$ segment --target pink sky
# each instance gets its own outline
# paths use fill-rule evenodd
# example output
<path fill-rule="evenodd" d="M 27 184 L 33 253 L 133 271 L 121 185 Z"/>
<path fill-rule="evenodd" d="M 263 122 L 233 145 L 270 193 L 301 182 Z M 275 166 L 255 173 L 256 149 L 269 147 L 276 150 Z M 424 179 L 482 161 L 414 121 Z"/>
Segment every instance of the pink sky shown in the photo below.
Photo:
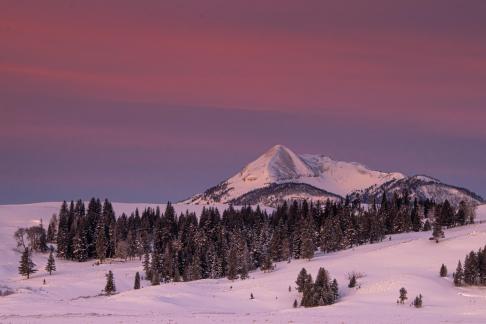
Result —
<path fill-rule="evenodd" d="M 471 173 L 484 171 L 485 154 L 478 153 L 478 145 L 486 143 L 486 2 L 480 1 L 303 1 L 19 1 L 0 2 L 0 95 L 4 100 L 0 107 L 0 148 L 18 162 L 29 157 L 22 147 L 39 157 L 41 165 L 51 162 L 38 145 L 52 140 L 60 145 L 78 144 L 83 151 L 91 143 L 103 144 L 117 149 L 183 147 L 221 154 L 228 141 L 239 144 L 241 157 L 222 162 L 232 166 L 210 171 L 211 179 L 188 180 L 187 186 L 171 196 L 170 191 L 156 187 L 169 199 L 175 199 L 203 187 L 203 182 L 220 180 L 263 149 L 276 143 L 293 144 L 296 151 L 309 150 L 349 159 L 362 159 L 379 167 L 392 169 L 403 167 L 409 172 L 428 172 L 485 193 Z M 259 119 L 263 140 L 256 143 L 249 133 L 253 128 L 222 127 L 221 133 L 188 126 L 183 117 L 201 115 L 197 122 L 218 125 L 234 122 L 230 114 Z M 272 115 L 286 120 L 298 115 L 303 124 L 295 128 L 312 127 L 333 129 L 334 143 L 329 142 L 328 133 L 289 132 L 282 136 Z M 177 121 L 177 128 L 165 124 L 165 129 L 144 129 L 145 121 L 135 115 L 164 118 L 164 110 Z M 422 146 L 415 154 L 401 152 L 396 161 L 387 154 L 391 141 L 403 147 Z M 448 158 L 453 162 L 438 161 L 424 157 L 431 150 L 441 150 L 431 155 L 447 157 L 447 149 L 461 152 L 465 157 Z M 124 131 L 126 122 L 109 120 L 117 111 L 128 121 L 136 119 L 129 136 Z M 102 126 L 87 117 L 91 113 L 106 121 Z M 358 135 L 356 147 L 350 146 L 349 134 Z M 25 165 L 13 162 L 21 175 Z M 477 162 L 471 166 L 466 156 L 472 156 Z M 441 140 L 450 140 L 450 145 L 442 147 Z M 12 142 L 22 154 L 13 152 Z M 174 167 L 163 162 L 159 168 Z M 144 168 L 142 161 L 133 168 Z M 349 147 L 336 145 L 340 140 Z M 386 137 L 386 143 L 375 142 Z"/>

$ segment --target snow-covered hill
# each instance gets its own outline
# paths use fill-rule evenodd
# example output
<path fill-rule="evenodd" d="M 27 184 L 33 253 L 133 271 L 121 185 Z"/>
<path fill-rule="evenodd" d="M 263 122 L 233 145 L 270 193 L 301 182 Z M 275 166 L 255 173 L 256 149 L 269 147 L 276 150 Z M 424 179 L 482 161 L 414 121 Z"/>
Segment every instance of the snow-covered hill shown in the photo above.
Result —
<path fill-rule="evenodd" d="M 306 188 L 302 186 L 302 196 L 311 196 L 314 195 L 306 190 L 311 186 L 339 196 L 344 196 L 356 190 L 364 189 L 374 185 L 380 185 L 394 179 L 400 179 L 405 176 L 400 173 L 388 173 L 371 170 L 358 163 L 335 161 L 326 156 L 306 154 L 299 155 L 282 145 L 276 145 L 242 169 L 239 173 L 202 193 L 184 201 L 190 203 L 226 203 L 243 200 L 239 198 L 248 193 L 263 188 L 268 187 L 272 184 L 293 183 L 307 184 Z M 294 197 L 299 197 L 298 193 L 293 191 Z"/>
<path fill-rule="evenodd" d="M 338 199 L 347 195 L 359 196 L 369 203 L 375 198 L 380 197 L 385 190 L 389 195 L 396 191 L 408 190 L 412 197 L 427 198 L 442 201 L 446 199 L 455 204 L 463 200 L 476 204 L 484 202 L 482 198 L 469 190 L 445 184 L 428 176 L 414 176 L 410 177 L 398 172 L 389 173 L 371 170 L 360 163 L 335 161 L 325 155 L 297 154 L 282 145 L 276 145 L 245 167 L 237 174 L 202 193 L 189 198 L 185 203 L 196 204 L 221 203 L 244 204 L 254 204 L 259 203 L 271 205 L 275 205 L 289 199 L 303 199 L 314 200 Z"/>
<path fill-rule="evenodd" d="M 486 289 L 474 287 L 454 287 L 451 275 L 459 259 L 463 260 L 466 253 L 484 246 L 486 239 L 486 205 L 478 207 L 478 219 L 484 223 L 444 230 L 446 238 L 438 244 L 428 239 L 430 232 L 424 232 L 393 235 L 391 240 L 334 253 L 318 255 L 310 261 L 298 260 L 277 263 L 275 272 L 265 273 L 258 271 L 250 272 L 250 279 L 231 281 L 223 279 L 173 283 L 152 286 L 142 279 L 142 290 L 132 290 L 135 271 L 144 272 L 139 260 L 95 266 L 92 261 L 78 263 L 69 261 L 57 260 L 57 271 L 50 277 L 43 269 L 48 255 L 36 254 L 34 260 L 40 270 L 28 280 L 22 278 L 16 273 L 20 254 L 14 250 L 15 244 L 12 236 L 16 227 L 34 224 L 42 217 L 45 222 L 53 211 L 52 204 L 0 206 L 0 253 L 1 257 L 0 290 L 10 288 L 15 294 L 0 298 L 0 322 L 5 323 L 244 323 L 461 323 L 486 323 Z M 337 304 L 309 309 L 292 307 L 293 300 L 301 298 L 295 288 L 295 279 L 303 266 L 315 277 L 319 267 L 324 267 L 339 281 L 341 298 Z M 401 286 L 408 290 L 409 303 L 418 293 L 423 295 L 424 307 L 419 309 L 395 303 Z M 105 275 L 108 270 L 113 271 L 118 294 L 110 297 L 98 296 L 105 283 Z M 366 275 L 357 281 L 360 289 L 348 289 L 346 277 L 352 270 Z M 445 278 L 439 277 L 439 269 L 442 262 L 448 267 L 449 275 Z M 132 207 L 144 208 L 145 204 L 124 205 L 128 213 Z M 248 298 L 252 292 L 255 299 Z M 120 204 L 117 211 L 122 212 Z"/>
<path fill-rule="evenodd" d="M 273 183 L 262 188 L 259 188 L 244 194 L 237 198 L 232 200 L 231 203 L 237 206 L 242 205 L 261 205 L 265 206 L 276 207 L 284 201 L 303 200 L 301 199 L 316 201 L 339 200 L 342 198 L 337 195 L 304 183 L 297 183 L 287 182 L 285 183 Z"/>
<path fill-rule="evenodd" d="M 438 180 L 427 176 L 420 175 L 393 180 L 380 185 L 376 185 L 353 193 L 354 197 L 360 196 L 362 201 L 370 203 L 375 200 L 379 203 L 384 192 L 388 193 L 386 197 L 390 198 L 396 192 L 400 194 L 405 190 L 409 192 L 412 199 L 416 198 L 420 200 L 431 199 L 438 201 L 443 201 L 447 200 L 452 204 L 457 205 L 462 201 L 477 205 L 483 203 L 483 198 L 476 194 L 464 188 L 457 187 L 442 183 Z"/>

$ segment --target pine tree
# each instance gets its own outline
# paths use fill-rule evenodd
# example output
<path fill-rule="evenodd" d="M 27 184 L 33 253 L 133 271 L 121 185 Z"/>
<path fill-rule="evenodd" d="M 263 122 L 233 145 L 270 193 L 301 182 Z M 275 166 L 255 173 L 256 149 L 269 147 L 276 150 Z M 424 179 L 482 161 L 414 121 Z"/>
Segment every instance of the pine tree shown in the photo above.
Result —
<path fill-rule="evenodd" d="M 74 259 L 80 262 L 86 261 L 89 257 L 88 252 L 88 248 L 86 240 L 85 233 L 83 229 L 83 226 L 80 226 L 76 235 L 73 240 L 73 255 Z"/>
<path fill-rule="evenodd" d="M 38 250 L 43 253 L 47 252 L 48 251 L 47 240 L 47 234 L 43 226 L 43 223 L 41 218 L 40 223 L 39 230 L 40 234 L 39 239 L 39 246 Z"/>
<path fill-rule="evenodd" d="M 106 274 L 107 281 L 106 282 L 105 288 L 104 290 L 107 295 L 110 295 L 116 292 L 116 287 L 114 282 L 114 278 L 113 274 L 111 270 L 109 270 L 108 274 Z"/>
<path fill-rule="evenodd" d="M 440 269 L 440 277 L 447 277 L 447 268 L 443 263 Z"/>
<path fill-rule="evenodd" d="M 464 275 L 463 268 L 461 262 L 462 261 L 458 261 L 458 264 L 455 272 L 453 278 L 454 276 L 454 285 L 457 286 L 462 286 L 463 281 L 464 279 Z"/>
<path fill-rule="evenodd" d="M 419 209 L 417 199 L 415 199 L 413 205 L 411 212 L 411 214 L 412 230 L 416 232 L 420 231 L 422 226 L 421 221 L 419 214 Z"/>
<path fill-rule="evenodd" d="M 331 284 L 331 290 L 333 293 L 333 302 L 335 302 L 339 297 L 339 292 L 338 283 L 336 279 L 333 279 L 332 283 Z"/>
<path fill-rule="evenodd" d="M 227 277 L 229 280 L 233 280 L 237 279 L 237 260 L 236 249 L 233 247 L 231 247 L 229 253 L 227 263 Z"/>
<path fill-rule="evenodd" d="M 304 288 L 307 278 L 307 272 L 305 268 L 302 268 L 301 271 L 300 271 L 296 281 L 297 287 L 297 291 L 301 293 L 303 292 Z"/>
<path fill-rule="evenodd" d="M 354 288 L 356 285 L 356 276 L 353 274 L 350 279 L 350 281 L 348 285 L 349 288 Z"/>
<path fill-rule="evenodd" d="M 307 217 L 307 219 L 305 219 L 303 228 L 301 232 L 301 239 L 300 237 L 301 245 L 301 257 L 309 260 L 313 258 L 314 254 L 315 248 L 313 240 L 312 221 L 311 217 Z"/>
<path fill-rule="evenodd" d="M 157 272 L 153 272 L 152 275 L 151 282 L 152 286 L 160 285 L 160 274 Z"/>
<path fill-rule="evenodd" d="M 439 219 L 436 217 L 433 224 L 433 230 L 432 235 L 434 240 L 438 243 L 440 239 L 445 237 L 444 233 L 442 229 L 442 226 Z"/>
<path fill-rule="evenodd" d="M 68 219 L 69 217 L 69 212 L 68 207 L 66 201 L 63 201 L 59 213 L 59 219 L 57 235 L 56 239 L 57 241 L 57 253 L 58 257 L 66 258 L 69 229 Z"/>
<path fill-rule="evenodd" d="M 479 282 L 482 285 L 486 285 L 486 246 L 485 249 L 480 249 L 477 254 L 478 258 Z"/>
<path fill-rule="evenodd" d="M 96 251 L 98 258 L 101 264 L 103 261 L 106 257 L 107 249 L 107 240 L 105 234 L 105 227 L 104 222 L 102 217 L 98 222 L 97 228 L 96 247 Z"/>
<path fill-rule="evenodd" d="M 134 285 L 134 289 L 140 289 L 140 277 L 139 272 L 136 272 Z"/>
<path fill-rule="evenodd" d="M 260 268 L 261 268 L 262 271 L 267 272 L 271 271 L 273 268 L 273 262 L 270 253 L 268 253 L 268 251 L 264 253 L 263 257 L 263 261 Z"/>
<path fill-rule="evenodd" d="M 202 271 L 201 264 L 200 253 L 196 252 L 194 256 L 193 255 L 193 260 L 190 266 L 190 280 L 198 280 L 202 278 L 201 275 Z"/>
<path fill-rule="evenodd" d="M 331 284 L 328 272 L 324 268 L 320 268 L 313 286 L 312 292 L 313 296 L 312 297 L 313 301 L 311 306 L 318 306 L 329 305 L 334 302 L 334 293 L 331 288 Z"/>
<path fill-rule="evenodd" d="M 414 300 L 413 304 L 415 308 L 421 308 L 423 304 L 422 296 L 420 293 L 418 297 L 417 295 Z"/>
<path fill-rule="evenodd" d="M 449 201 L 446 199 L 442 205 L 442 208 L 440 208 L 440 213 L 441 225 L 443 225 L 447 227 L 450 227 L 454 225 L 454 212 L 452 206 L 451 206 Z"/>
<path fill-rule="evenodd" d="M 479 272 L 478 265 L 478 259 L 476 254 L 473 250 L 466 256 L 464 264 L 464 283 L 470 285 L 474 285 L 478 283 Z"/>
<path fill-rule="evenodd" d="M 29 279 L 31 274 L 37 272 L 36 266 L 32 260 L 31 258 L 31 254 L 28 248 L 25 248 L 24 252 L 22 254 L 19 267 L 18 269 L 20 275 L 25 276 Z"/>
<path fill-rule="evenodd" d="M 242 279 L 243 280 L 248 278 L 249 274 L 249 270 L 250 264 L 249 266 L 250 260 L 249 261 L 250 258 L 248 248 L 246 244 L 244 244 L 243 251 L 240 262 L 240 279 Z"/>
<path fill-rule="evenodd" d="M 161 260 L 159 254 L 154 251 L 152 253 L 150 266 L 150 270 L 152 282 L 153 286 L 155 281 L 158 284 L 156 285 L 160 284 L 160 274 L 162 266 L 161 264 Z"/>
<path fill-rule="evenodd" d="M 147 251 L 144 255 L 143 266 L 143 268 L 145 272 L 145 277 L 147 280 L 151 280 L 151 271 L 150 256 L 148 252 Z"/>
<path fill-rule="evenodd" d="M 399 291 L 399 299 L 401 304 L 404 304 L 404 301 L 408 299 L 407 295 L 407 291 L 403 286 Z"/>
<path fill-rule="evenodd" d="M 303 297 L 301 301 L 301 306 L 307 307 L 311 307 L 315 306 L 314 301 L 314 296 L 313 291 L 314 285 L 311 274 L 307 274 L 307 275 L 304 282 L 303 291 Z"/>
<path fill-rule="evenodd" d="M 56 271 L 55 259 L 54 258 L 52 250 L 49 255 L 48 261 L 46 266 L 45 269 L 49 274 L 50 276 L 52 273 L 52 271 Z"/>
<path fill-rule="evenodd" d="M 58 226 L 57 215 L 55 214 L 53 214 L 51 218 L 48 226 L 47 235 L 47 242 L 52 243 L 53 243 L 56 241 L 57 235 L 57 230 Z"/>
<path fill-rule="evenodd" d="M 459 208 L 455 216 L 455 223 L 459 225 L 465 225 L 465 224 L 467 220 L 467 207 L 465 202 L 463 201 L 461 201 L 459 207 Z"/>

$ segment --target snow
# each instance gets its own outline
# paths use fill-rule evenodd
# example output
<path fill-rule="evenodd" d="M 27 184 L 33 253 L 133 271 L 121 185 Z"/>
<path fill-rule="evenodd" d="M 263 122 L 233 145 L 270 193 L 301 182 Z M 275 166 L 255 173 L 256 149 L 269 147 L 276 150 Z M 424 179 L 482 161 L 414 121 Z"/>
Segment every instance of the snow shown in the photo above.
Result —
<path fill-rule="evenodd" d="M 231 323 L 410 323 L 434 323 L 443 322 L 466 323 L 486 323 L 486 289 L 474 287 L 453 287 L 451 276 L 459 259 L 463 260 L 466 253 L 484 246 L 486 242 L 486 223 L 445 230 L 446 238 L 438 244 L 429 240 L 430 233 L 411 233 L 394 235 L 391 240 L 329 254 L 319 255 L 310 261 L 300 260 L 277 263 L 276 271 L 270 273 L 250 272 L 250 279 L 231 281 L 224 279 L 165 284 L 151 287 L 143 280 L 141 290 L 132 290 L 135 271 L 142 271 L 141 263 L 137 260 L 124 263 L 96 265 L 91 261 L 80 263 L 56 260 L 58 271 L 51 276 L 42 271 L 48 255 L 36 254 L 34 260 L 39 270 L 29 281 L 17 275 L 17 266 L 20 254 L 14 250 L 15 244 L 12 235 L 17 227 L 35 224 L 41 218 L 46 222 L 50 215 L 58 210 L 60 203 L 43 203 L 39 204 L 0 206 L 0 252 L 1 256 L 0 287 L 12 289 L 15 293 L 0 299 L 0 322 L 17 323 L 47 322 L 52 323 L 158 323 L 162 322 L 181 323 L 206 323 L 210 322 Z M 309 309 L 293 309 L 292 304 L 299 294 L 294 290 L 296 276 L 303 266 L 315 277 L 319 267 L 324 267 L 339 281 L 341 298 L 337 304 Z M 424 309 L 395 304 L 401 286 L 408 290 L 409 303 L 420 292 L 424 297 Z M 97 296 L 105 283 L 104 273 L 113 270 L 117 288 L 120 293 L 111 297 Z M 357 281 L 361 289 L 347 289 L 346 273 L 358 270 L 366 275 Z M 136 206 L 143 210 L 146 204 L 114 204 L 117 213 L 131 212 Z M 447 265 L 450 275 L 446 278 L 440 278 L 438 272 L 442 262 Z M 478 207 L 478 220 L 486 221 L 486 204 Z M 183 205 L 176 208 L 203 208 L 199 206 Z M 249 300 L 250 293 L 254 294 L 255 300 Z M 48 281 L 46 285 L 41 284 L 44 278 Z M 292 292 L 288 292 L 288 285 L 292 286 Z"/>
<path fill-rule="evenodd" d="M 299 155 L 282 145 L 276 145 L 245 167 L 237 174 L 222 183 L 227 184 L 220 192 L 222 196 L 221 202 L 227 202 L 253 190 L 267 186 L 273 183 L 284 183 L 288 182 L 308 184 L 320 189 L 342 196 L 349 194 L 357 190 L 361 190 L 374 185 L 378 186 L 393 179 L 401 179 L 405 177 L 402 173 L 389 173 L 370 170 L 360 163 L 336 161 L 324 155 L 303 154 Z M 197 195 L 187 201 L 199 203 L 213 200 L 202 195 Z"/>

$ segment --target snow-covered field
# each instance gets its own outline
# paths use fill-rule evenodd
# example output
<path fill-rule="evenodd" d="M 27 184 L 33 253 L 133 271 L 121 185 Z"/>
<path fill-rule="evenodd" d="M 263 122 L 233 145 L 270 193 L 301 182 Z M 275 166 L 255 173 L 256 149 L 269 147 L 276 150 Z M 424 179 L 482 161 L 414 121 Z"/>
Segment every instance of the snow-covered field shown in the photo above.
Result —
<path fill-rule="evenodd" d="M 453 286 L 451 276 L 459 259 L 463 260 L 465 253 L 486 245 L 486 223 L 446 230 L 446 239 L 438 244 L 427 239 L 431 233 L 413 233 L 394 235 L 391 240 L 326 255 L 319 255 L 310 261 L 299 260 L 277 263 L 276 271 L 270 273 L 252 272 L 248 280 L 232 282 L 224 279 L 165 284 L 153 287 L 144 281 L 140 290 L 132 290 L 135 272 L 143 270 L 139 260 L 124 263 L 96 265 L 91 262 L 79 263 L 56 260 L 58 270 L 51 277 L 44 271 L 47 255 L 34 255 L 34 261 L 40 270 L 27 280 L 16 274 L 20 254 L 14 250 L 15 244 L 12 234 L 17 227 L 34 225 L 41 218 L 47 223 L 51 215 L 58 211 L 60 203 L 42 203 L 38 204 L 0 206 L 0 289 L 10 288 L 15 294 L 0 298 L 0 323 L 18 322 L 81 323 L 101 322 L 106 323 L 203 323 L 207 322 L 274 323 L 486 323 L 486 288 L 458 288 Z M 299 299 L 294 283 L 298 273 L 303 266 L 315 277 L 319 267 L 324 267 L 339 281 L 341 298 L 335 305 L 307 309 L 291 307 L 295 298 Z M 419 309 L 395 303 L 401 286 L 408 290 L 409 303 L 420 292 L 424 297 L 424 307 Z M 105 283 L 105 272 L 113 270 L 118 294 L 110 297 L 98 296 Z M 358 270 L 366 275 L 358 281 L 360 289 L 347 289 L 346 273 Z M 145 208 L 143 204 L 115 204 L 117 214 Z M 449 278 L 440 278 L 438 274 L 442 262 L 448 266 Z M 478 208 L 478 220 L 486 220 L 486 204 Z M 175 205 L 178 212 L 193 208 L 200 210 L 201 206 Z M 256 299 L 249 299 L 251 292 Z M 287 291 L 290 284 L 292 291 Z"/>

